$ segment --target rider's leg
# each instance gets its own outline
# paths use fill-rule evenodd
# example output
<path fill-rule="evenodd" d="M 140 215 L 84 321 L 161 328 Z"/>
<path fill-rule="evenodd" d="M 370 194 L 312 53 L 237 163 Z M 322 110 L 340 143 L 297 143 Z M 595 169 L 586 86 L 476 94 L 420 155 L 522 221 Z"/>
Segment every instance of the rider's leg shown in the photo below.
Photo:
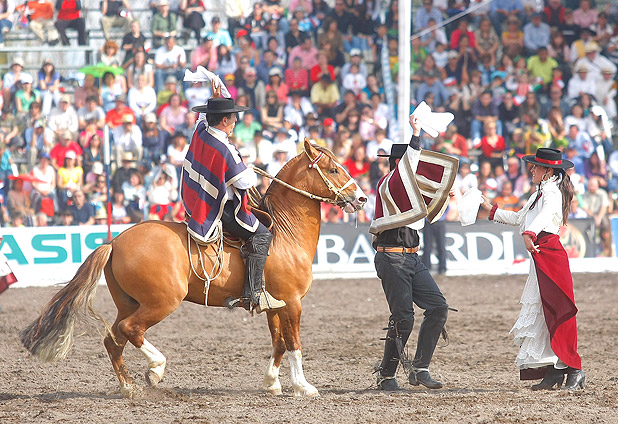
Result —
<path fill-rule="evenodd" d="M 254 233 L 251 232 L 240 226 L 236 221 L 232 202 L 227 202 L 224 208 L 222 216 L 222 220 L 225 231 L 230 233 L 245 240 L 245 244 L 242 250 L 242 254 L 245 259 L 246 268 L 245 275 L 243 294 L 240 300 L 245 308 L 249 310 L 255 310 L 259 313 L 267 309 L 277 309 L 285 306 L 285 302 L 273 298 L 266 290 L 262 290 L 263 284 L 263 278 L 265 263 L 268 256 L 269 248 L 272 241 L 272 234 L 261 222 Z"/>

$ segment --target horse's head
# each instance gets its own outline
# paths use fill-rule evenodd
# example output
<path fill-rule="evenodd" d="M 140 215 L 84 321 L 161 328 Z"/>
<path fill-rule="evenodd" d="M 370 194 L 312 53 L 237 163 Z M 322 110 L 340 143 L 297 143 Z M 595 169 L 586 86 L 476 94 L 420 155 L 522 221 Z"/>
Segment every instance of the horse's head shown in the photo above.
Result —
<path fill-rule="evenodd" d="M 314 195 L 329 199 L 335 204 L 341 207 L 345 212 L 350 213 L 362 209 L 367 201 L 367 198 L 356 182 L 328 149 L 313 145 L 305 138 L 304 147 L 305 153 L 309 161 L 309 175 L 315 171 L 315 178 L 311 178 L 309 183 L 308 191 Z"/>

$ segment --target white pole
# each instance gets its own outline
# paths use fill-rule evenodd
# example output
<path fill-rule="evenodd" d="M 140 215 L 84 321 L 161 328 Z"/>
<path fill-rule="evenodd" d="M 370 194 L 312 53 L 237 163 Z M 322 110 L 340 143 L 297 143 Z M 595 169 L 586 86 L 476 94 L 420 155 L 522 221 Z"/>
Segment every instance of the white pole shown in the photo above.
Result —
<path fill-rule="evenodd" d="M 409 121 L 411 95 L 410 84 L 411 44 L 410 46 L 411 26 L 411 19 L 412 1 L 404 1 L 399 1 L 399 26 L 398 30 L 399 34 L 398 46 L 399 60 L 398 83 L 397 81 L 398 93 L 397 103 L 398 111 L 398 122 L 400 139 L 399 142 L 408 143 L 411 137 Z"/>

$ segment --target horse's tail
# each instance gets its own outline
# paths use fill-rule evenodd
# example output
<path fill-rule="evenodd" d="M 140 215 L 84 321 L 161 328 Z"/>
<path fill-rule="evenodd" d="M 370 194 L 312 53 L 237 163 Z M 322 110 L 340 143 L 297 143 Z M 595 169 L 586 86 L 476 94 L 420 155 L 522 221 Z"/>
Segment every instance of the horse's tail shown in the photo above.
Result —
<path fill-rule="evenodd" d="M 111 243 L 97 247 L 79 268 L 72 280 L 56 294 L 44 308 L 39 318 L 34 321 L 19 334 L 23 344 L 31 353 L 46 362 L 64 359 L 67 355 L 73 343 L 73 334 L 76 318 L 88 315 L 102 322 L 111 335 L 110 327 L 101 316 L 93 310 L 93 301 L 96 293 L 97 285 L 103 269 L 107 263 L 112 251 Z"/>

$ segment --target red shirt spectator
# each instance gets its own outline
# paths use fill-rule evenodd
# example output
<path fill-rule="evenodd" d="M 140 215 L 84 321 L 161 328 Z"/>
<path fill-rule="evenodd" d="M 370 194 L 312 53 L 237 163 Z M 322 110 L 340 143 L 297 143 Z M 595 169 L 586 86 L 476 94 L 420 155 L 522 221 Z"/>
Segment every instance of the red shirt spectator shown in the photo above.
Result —
<path fill-rule="evenodd" d="M 311 68 L 310 73 L 310 79 L 312 83 L 317 83 L 319 80 L 319 78 L 323 71 L 321 66 L 319 64 Z M 327 65 L 327 68 L 329 73 L 331 77 L 331 81 L 335 81 L 335 76 L 334 67 L 331 65 Z"/>
<path fill-rule="evenodd" d="M 482 137 L 480 147 L 485 157 L 490 158 L 492 157 L 493 153 L 503 152 L 506 147 L 505 141 L 503 137 L 499 135 L 495 135 L 496 139 L 495 143 L 490 143 L 487 137 Z"/>
<path fill-rule="evenodd" d="M 285 81 L 290 91 L 295 90 L 303 90 L 307 91 L 309 86 L 309 79 L 307 70 L 303 69 L 299 65 L 298 67 L 293 65 L 293 67 L 286 70 L 284 75 Z"/>
<path fill-rule="evenodd" d="M 60 5 L 57 18 L 59 20 L 73 20 L 77 19 L 81 17 L 81 6 L 79 0 L 65 0 L 57 2 L 57 6 Z"/>
<path fill-rule="evenodd" d="M 106 123 L 110 125 L 110 127 L 114 128 L 122 126 L 122 117 L 126 114 L 130 114 L 133 118 L 133 124 L 136 124 L 136 120 L 135 115 L 132 109 L 124 104 L 120 109 L 117 104 L 117 107 L 107 112 L 106 117 Z"/>
<path fill-rule="evenodd" d="M 61 134 L 58 144 L 53 147 L 50 152 L 50 157 L 52 161 L 52 165 L 57 169 L 60 167 L 64 166 L 65 156 L 68 151 L 73 151 L 78 157 L 82 155 L 82 150 L 80 146 L 77 142 L 71 140 L 71 135 L 70 131 L 66 131 Z"/>
<path fill-rule="evenodd" d="M 469 44 L 472 49 L 476 48 L 475 41 L 475 36 L 473 32 L 469 31 L 467 27 L 467 23 L 465 20 L 461 20 L 459 25 L 457 29 L 452 32 L 451 37 L 451 49 L 457 49 L 459 46 L 459 41 L 462 35 L 467 35 L 469 39 Z"/>

